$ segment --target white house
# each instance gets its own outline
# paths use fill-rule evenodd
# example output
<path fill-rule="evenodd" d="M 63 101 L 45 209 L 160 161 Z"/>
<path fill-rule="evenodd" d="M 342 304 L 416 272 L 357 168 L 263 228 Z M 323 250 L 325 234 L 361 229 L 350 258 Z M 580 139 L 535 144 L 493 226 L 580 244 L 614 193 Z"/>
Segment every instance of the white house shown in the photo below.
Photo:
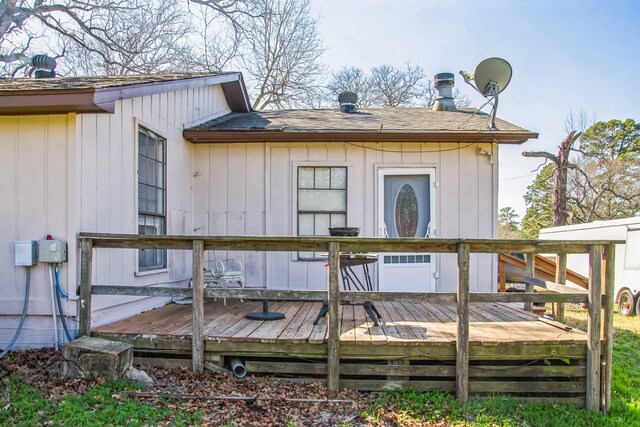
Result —
<path fill-rule="evenodd" d="M 74 298 L 79 278 L 77 232 L 93 232 L 204 235 L 326 235 L 328 226 L 360 226 L 362 236 L 392 236 L 492 238 L 497 237 L 498 144 L 520 144 L 538 134 L 497 119 L 497 130 L 486 129 L 486 115 L 471 110 L 435 111 L 425 108 L 370 109 L 347 113 L 338 109 L 252 112 L 242 77 L 238 72 L 213 75 L 168 75 L 0 80 L 0 265 L 4 291 L 0 296 L 0 348 L 11 339 L 19 321 L 24 296 L 26 268 L 14 266 L 14 241 L 39 240 L 49 234 L 68 243 L 68 261 L 61 268 L 61 288 Z M 94 258 L 94 284 L 186 285 L 191 275 L 190 254 L 177 251 L 98 250 Z M 242 259 L 247 286 L 296 289 L 325 289 L 326 283 L 324 264 L 315 253 L 246 253 L 231 254 Z M 430 254 L 381 254 L 374 277 L 380 290 L 455 290 L 456 258 Z M 32 267 L 31 294 L 26 325 L 16 347 L 44 346 L 52 343 L 50 278 L 46 264 Z M 99 325 L 167 303 L 165 298 L 93 297 L 93 325 Z M 496 291 L 497 259 L 490 255 L 472 255 L 471 285 L 473 291 Z M 69 324 L 75 330 L 76 301 L 64 299 L 64 309 L 71 317 Z M 209 259 L 229 254 L 208 254 Z"/>
<path fill-rule="evenodd" d="M 92 231 L 138 233 L 140 221 L 145 213 L 163 223 L 164 232 L 172 234 L 189 234 L 193 232 L 193 168 L 196 148 L 183 140 L 182 131 L 185 126 L 232 112 L 250 111 L 250 107 L 241 75 L 237 72 L 215 75 L 172 75 L 0 80 L 0 198 L 0 269 L 4 289 L 0 296 L 0 346 L 4 347 L 16 330 L 23 303 L 26 271 L 24 267 L 14 267 L 14 240 L 40 240 L 49 234 L 68 243 L 68 262 L 62 266 L 60 277 L 61 287 L 71 296 L 76 294 L 79 272 L 76 238 L 78 231 Z M 135 251 L 106 251 L 96 256 L 95 281 L 105 283 L 124 283 L 146 285 L 157 283 L 186 283 L 189 260 L 180 252 L 166 254 L 168 259 L 146 260 L 147 264 L 158 263 L 159 269 L 148 268 Z M 32 269 L 31 291 L 27 321 L 16 348 L 51 345 L 52 337 L 50 281 L 46 264 L 41 263 Z M 149 141 L 164 149 L 158 167 L 161 205 L 141 207 L 138 202 L 138 187 L 149 188 L 144 182 L 155 182 L 150 176 L 138 176 L 139 151 L 150 146 Z M 165 301 L 154 299 L 125 303 L 132 299 L 117 297 L 109 299 L 96 298 L 96 322 L 104 322 L 157 306 Z M 76 301 L 64 300 L 64 311 L 72 316 L 77 314 Z M 110 313 L 100 309 L 114 306 Z M 70 320 L 69 325 L 75 330 L 77 324 Z"/>

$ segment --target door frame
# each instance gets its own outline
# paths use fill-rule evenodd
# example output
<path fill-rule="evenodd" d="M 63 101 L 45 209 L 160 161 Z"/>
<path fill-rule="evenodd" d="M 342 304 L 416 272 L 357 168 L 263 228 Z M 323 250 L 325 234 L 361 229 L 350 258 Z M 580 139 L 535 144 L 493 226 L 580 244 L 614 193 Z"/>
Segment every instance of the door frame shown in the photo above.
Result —
<path fill-rule="evenodd" d="M 376 219 L 377 233 L 377 237 L 384 237 L 383 233 L 384 225 L 384 178 L 387 176 L 412 175 L 429 175 L 429 189 L 430 225 L 431 232 L 430 237 L 436 237 L 438 230 L 436 212 L 436 168 L 432 167 L 418 166 L 419 167 L 405 166 L 404 167 L 392 166 L 386 167 L 381 165 L 377 169 L 376 177 L 377 193 L 377 210 L 376 208 L 377 215 Z M 435 280 L 438 275 L 436 266 L 437 266 L 436 254 L 431 253 L 432 274 L 430 288 L 435 290 Z M 381 269 L 385 267 L 382 262 L 378 261 L 378 277 L 381 277 Z"/>

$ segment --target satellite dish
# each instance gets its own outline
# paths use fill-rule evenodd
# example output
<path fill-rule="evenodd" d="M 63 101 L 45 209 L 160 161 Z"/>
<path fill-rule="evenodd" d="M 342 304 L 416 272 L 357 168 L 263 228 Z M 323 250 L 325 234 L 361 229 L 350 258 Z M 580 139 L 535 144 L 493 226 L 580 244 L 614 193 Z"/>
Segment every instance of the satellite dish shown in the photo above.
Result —
<path fill-rule="evenodd" d="M 473 76 L 469 73 L 465 71 L 459 71 L 464 78 L 465 82 L 471 85 L 488 100 L 481 108 L 488 104 L 492 104 L 492 110 L 490 115 L 491 123 L 486 126 L 493 130 L 497 129 L 495 125 L 495 120 L 498 104 L 498 96 L 508 85 L 512 76 L 512 67 L 507 61 L 501 58 L 493 57 L 481 61 L 476 68 Z M 475 81 L 475 86 L 471 84 L 471 80 Z"/>
<path fill-rule="evenodd" d="M 502 92 L 508 85 L 512 76 L 512 67 L 507 61 L 501 58 L 494 57 L 486 59 L 479 63 L 474 72 L 474 78 L 476 86 L 480 92 L 487 96 L 492 96 L 496 94 L 495 90 L 497 89 L 497 93 Z M 491 87 L 495 84 L 495 88 Z"/>

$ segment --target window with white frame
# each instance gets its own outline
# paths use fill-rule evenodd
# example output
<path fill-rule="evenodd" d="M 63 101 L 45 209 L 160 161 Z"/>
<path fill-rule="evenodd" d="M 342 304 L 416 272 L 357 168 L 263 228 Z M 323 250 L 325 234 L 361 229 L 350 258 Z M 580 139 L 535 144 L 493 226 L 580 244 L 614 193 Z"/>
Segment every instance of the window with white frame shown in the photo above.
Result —
<path fill-rule="evenodd" d="M 166 235 L 166 139 L 143 127 L 138 127 L 138 234 L 143 235 Z M 166 268 L 167 264 L 166 250 L 160 249 L 139 249 L 138 266 L 139 271 L 145 271 Z"/>
<path fill-rule="evenodd" d="M 347 197 L 347 167 L 311 167 L 298 167 L 297 193 L 298 207 L 298 236 L 321 236 L 329 234 L 328 227 L 342 227 L 346 225 Z M 321 259 L 319 253 L 311 252 L 299 252 L 299 259 L 306 260 Z"/>

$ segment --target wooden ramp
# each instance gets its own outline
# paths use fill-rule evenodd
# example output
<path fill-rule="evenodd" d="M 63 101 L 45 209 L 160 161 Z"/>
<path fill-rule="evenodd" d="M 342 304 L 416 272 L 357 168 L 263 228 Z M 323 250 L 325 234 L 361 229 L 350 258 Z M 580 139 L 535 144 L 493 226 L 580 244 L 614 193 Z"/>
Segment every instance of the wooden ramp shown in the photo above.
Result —
<path fill-rule="evenodd" d="M 586 334 L 561 324 L 543 319 L 521 309 L 521 305 L 498 303 L 471 303 L 470 311 L 470 393 L 505 393 L 537 400 L 553 398 L 583 406 L 585 399 Z M 456 333 L 456 307 L 451 303 L 375 302 L 383 320 L 377 328 L 360 305 L 341 305 L 340 322 L 340 386 L 363 390 L 378 390 L 384 387 L 406 385 L 422 390 L 455 391 Z M 241 357 L 250 373 L 271 375 L 287 378 L 309 378 L 323 382 L 326 377 L 327 333 L 327 318 L 321 319 L 317 325 L 312 325 L 321 307 L 321 302 L 272 302 L 269 309 L 285 313 L 286 319 L 272 322 L 251 320 L 244 317 L 248 312 L 260 310 L 261 302 L 228 301 L 226 306 L 219 301 L 206 301 L 205 306 L 205 355 L 209 368 L 225 367 L 230 357 Z M 94 328 L 92 335 L 133 343 L 139 362 L 173 366 L 191 366 L 191 306 L 172 304 L 112 324 Z"/>
<path fill-rule="evenodd" d="M 517 282 L 525 282 L 519 278 L 525 273 L 526 265 L 525 261 L 513 255 L 502 253 L 499 256 L 499 287 L 500 291 L 504 291 L 506 286 L 506 282 L 512 281 Z M 537 254 L 535 256 L 535 276 L 542 279 L 553 282 L 555 281 L 556 263 L 555 261 L 544 256 Z M 566 269 L 566 277 L 567 281 L 575 284 L 585 289 L 588 289 L 588 278 L 574 271 Z M 509 278 L 510 275 L 519 277 L 517 279 Z"/>

